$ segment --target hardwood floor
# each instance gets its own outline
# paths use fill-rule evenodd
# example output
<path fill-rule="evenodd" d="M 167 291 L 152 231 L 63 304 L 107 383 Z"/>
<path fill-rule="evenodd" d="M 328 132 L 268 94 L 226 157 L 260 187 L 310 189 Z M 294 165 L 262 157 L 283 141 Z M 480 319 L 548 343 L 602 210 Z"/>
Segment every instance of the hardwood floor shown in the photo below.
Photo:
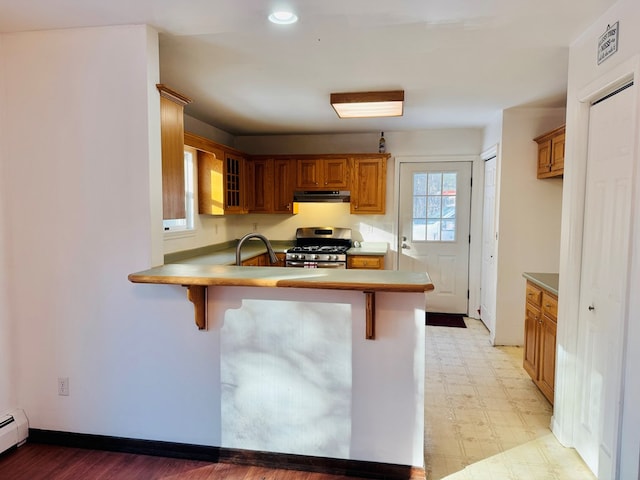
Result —
<path fill-rule="evenodd" d="M 29 443 L 0 455 L 0 480 L 215 480 L 219 479 L 240 480 L 344 480 L 354 478 L 344 476 L 288 470 L 273 469 L 251 466 L 246 466 L 149 456 Z"/>

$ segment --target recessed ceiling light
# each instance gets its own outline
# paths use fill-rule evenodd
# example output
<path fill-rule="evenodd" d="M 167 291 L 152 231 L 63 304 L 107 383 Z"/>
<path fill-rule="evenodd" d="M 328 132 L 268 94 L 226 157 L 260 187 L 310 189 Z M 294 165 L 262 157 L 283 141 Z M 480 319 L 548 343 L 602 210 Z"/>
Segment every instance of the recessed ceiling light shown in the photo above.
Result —
<path fill-rule="evenodd" d="M 293 12 L 289 11 L 278 11 L 271 13 L 268 17 L 269 21 L 273 23 L 282 25 L 291 24 L 297 22 L 298 18 Z"/>

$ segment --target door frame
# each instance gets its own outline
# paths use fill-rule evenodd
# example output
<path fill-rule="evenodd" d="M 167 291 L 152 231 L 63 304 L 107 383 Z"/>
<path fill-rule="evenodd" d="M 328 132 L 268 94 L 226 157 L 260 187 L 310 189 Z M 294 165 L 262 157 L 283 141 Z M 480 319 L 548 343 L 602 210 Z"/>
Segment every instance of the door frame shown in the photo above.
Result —
<path fill-rule="evenodd" d="M 399 257 L 401 253 L 400 228 L 400 167 L 402 163 L 471 162 L 473 185 L 471 192 L 470 230 L 471 240 L 469 247 L 469 298 L 467 315 L 472 318 L 479 318 L 478 311 L 480 304 L 480 285 L 482 233 L 482 204 L 484 177 L 484 162 L 479 155 L 419 155 L 414 156 L 395 156 L 394 175 L 394 223 L 393 227 L 394 241 L 392 248 L 395 252 L 393 259 L 394 263 L 393 268 L 398 271 L 399 265 Z"/>
<path fill-rule="evenodd" d="M 569 98 L 567 118 L 574 120 L 567 123 L 566 157 L 570 159 L 565 166 L 560 255 L 559 295 L 557 350 L 556 381 L 554 412 L 552 419 L 552 430 L 562 444 L 573 447 L 576 421 L 577 366 L 576 362 L 582 256 L 584 225 L 588 134 L 591 103 L 626 83 L 633 80 L 636 84 L 635 113 L 636 133 L 639 128 L 640 96 L 638 92 L 640 79 L 640 56 L 634 56 L 585 86 Z M 628 293 L 640 288 L 640 252 L 636 245 L 640 236 L 640 143 L 636 135 L 634 158 L 635 169 L 633 183 L 635 188 L 632 210 L 636 213 L 631 226 L 631 241 L 634 249 L 631 253 L 631 269 L 627 292 L 627 314 L 624 320 L 625 338 L 622 371 L 622 391 L 619 399 L 623 401 L 618 428 L 618 448 L 616 453 L 620 474 L 625 473 L 624 478 L 636 478 L 638 474 L 638 448 L 640 444 L 640 413 L 634 411 L 634 405 L 640 404 L 640 389 L 632 383 L 633 375 L 625 366 L 640 363 L 640 351 L 637 347 L 640 337 L 640 326 L 628 321 L 630 316 L 640 308 L 640 300 Z"/>

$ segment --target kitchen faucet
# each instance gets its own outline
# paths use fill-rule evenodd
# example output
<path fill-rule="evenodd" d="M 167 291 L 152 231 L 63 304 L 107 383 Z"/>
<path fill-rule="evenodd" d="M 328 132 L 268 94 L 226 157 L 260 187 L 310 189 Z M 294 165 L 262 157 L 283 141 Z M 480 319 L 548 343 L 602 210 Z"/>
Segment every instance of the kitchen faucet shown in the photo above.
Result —
<path fill-rule="evenodd" d="M 265 245 L 270 258 L 271 263 L 274 264 L 278 262 L 278 259 L 268 239 L 264 236 L 258 233 L 249 233 L 242 237 L 239 241 L 236 248 L 236 265 L 241 266 L 241 248 L 245 240 L 252 238 L 257 238 L 261 240 Z"/>

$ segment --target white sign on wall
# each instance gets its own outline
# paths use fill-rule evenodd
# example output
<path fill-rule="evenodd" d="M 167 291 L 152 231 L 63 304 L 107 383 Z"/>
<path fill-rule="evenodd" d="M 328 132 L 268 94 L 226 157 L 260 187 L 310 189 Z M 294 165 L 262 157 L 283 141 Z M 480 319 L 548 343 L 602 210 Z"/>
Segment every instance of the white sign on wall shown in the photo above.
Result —
<path fill-rule="evenodd" d="M 603 35 L 600 36 L 598 40 L 597 63 L 600 64 L 614 54 L 618 48 L 618 44 L 619 22 L 612 25 L 608 25 Z"/>

